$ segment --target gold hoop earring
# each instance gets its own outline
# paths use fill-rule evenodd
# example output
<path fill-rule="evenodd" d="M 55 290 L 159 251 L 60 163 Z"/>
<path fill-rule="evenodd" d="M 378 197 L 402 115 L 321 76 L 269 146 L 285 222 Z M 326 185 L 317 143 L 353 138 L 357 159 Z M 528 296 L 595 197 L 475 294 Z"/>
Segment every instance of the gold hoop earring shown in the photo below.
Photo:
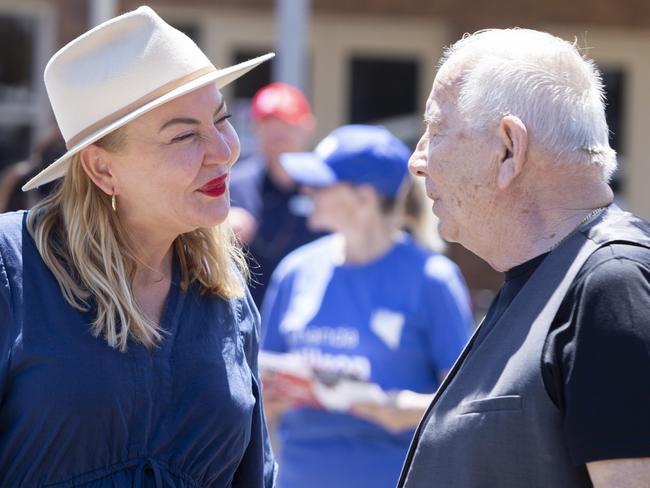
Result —
<path fill-rule="evenodd" d="M 116 195 L 114 194 L 112 194 L 111 199 L 111 206 L 113 211 L 116 212 L 117 208 L 116 199 Z"/>

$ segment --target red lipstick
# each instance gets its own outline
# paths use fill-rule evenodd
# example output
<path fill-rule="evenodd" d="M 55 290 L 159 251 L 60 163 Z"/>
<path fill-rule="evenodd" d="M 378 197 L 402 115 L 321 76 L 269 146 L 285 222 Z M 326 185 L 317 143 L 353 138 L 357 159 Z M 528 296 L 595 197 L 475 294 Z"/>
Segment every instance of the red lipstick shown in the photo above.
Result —
<path fill-rule="evenodd" d="M 200 188 L 199 187 L 198 191 L 208 196 L 213 197 L 218 197 L 224 194 L 226 190 L 226 181 L 228 176 L 229 175 L 225 174 L 208 182 Z"/>

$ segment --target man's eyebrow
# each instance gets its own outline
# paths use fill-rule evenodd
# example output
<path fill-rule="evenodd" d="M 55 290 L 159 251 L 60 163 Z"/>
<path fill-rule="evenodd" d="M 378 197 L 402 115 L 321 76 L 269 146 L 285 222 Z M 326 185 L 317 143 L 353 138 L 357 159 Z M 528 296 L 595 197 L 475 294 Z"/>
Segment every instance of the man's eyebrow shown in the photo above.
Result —
<path fill-rule="evenodd" d="M 427 113 L 424 114 L 424 121 L 427 125 L 438 126 L 441 124 L 441 118 L 437 115 L 432 115 L 427 112 Z"/>
<path fill-rule="evenodd" d="M 165 129 L 173 125 L 177 124 L 196 125 L 200 124 L 200 121 L 196 119 L 184 117 L 177 117 L 172 119 L 171 119 L 163 124 L 159 130 L 160 133 Z M 220 113 L 225 106 L 225 99 L 224 99 L 218 109 L 214 113 L 213 117 Z"/>

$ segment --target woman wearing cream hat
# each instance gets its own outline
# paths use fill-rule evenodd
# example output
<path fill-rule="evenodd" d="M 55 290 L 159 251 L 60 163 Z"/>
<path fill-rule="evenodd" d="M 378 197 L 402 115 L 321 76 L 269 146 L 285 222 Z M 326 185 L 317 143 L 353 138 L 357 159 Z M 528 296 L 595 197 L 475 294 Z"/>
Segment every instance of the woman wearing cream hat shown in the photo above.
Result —
<path fill-rule="evenodd" d="M 266 433 L 257 370 L 259 319 L 245 284 L 246 266 L 225 222 L 229 209 L 228 184 L 229 170 L 239 155 L 239 142 L 219 89 L 273 55 L 269 55 L 218 71 L 190 39 L 167 24 L 146 6 L 108 21 L 77 38 L 54 55 L 45 70 L 46 89 L 69 151 L 26 184 L 24 190 L 61 178 L 54 193 L 28 213 L 0 214 L 0 476 L 2 486 L 170 486 L 174 487 L 271 486 L 276 472 Z"/>

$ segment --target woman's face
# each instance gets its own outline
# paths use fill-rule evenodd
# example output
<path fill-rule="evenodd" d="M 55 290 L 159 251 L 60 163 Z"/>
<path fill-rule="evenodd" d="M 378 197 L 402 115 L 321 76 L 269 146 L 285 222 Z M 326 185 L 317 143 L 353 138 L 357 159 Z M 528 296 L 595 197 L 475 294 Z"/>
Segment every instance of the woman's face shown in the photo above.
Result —
<path fill-rule="evenodd" d="M 125 129 L 126 147 L 109 155 L 115 184 L 118 212 L 128 228 L 134 228 L 172 238 L 200 227 L 214 226 L 226 220 L 229 209 L 228 179 L 231 167 L 239 156 L 240 146 L 236 132 L 230 123 L 224 99 L 215 85 L 209 85 L 171 101 L 145 114 L 127 125 Z"/>
<path fill-rule="evenodd" d="M 305 187 L 303 192 L 313 200 L 313 210 L 308 219 L 308 227 L 314 231 L 322 231 L 345 232 L 355 227 L 358 212 L 359 200 L 354 186 L 346 184 L 338 184 L 322 188 L 316 187 Z"/>

